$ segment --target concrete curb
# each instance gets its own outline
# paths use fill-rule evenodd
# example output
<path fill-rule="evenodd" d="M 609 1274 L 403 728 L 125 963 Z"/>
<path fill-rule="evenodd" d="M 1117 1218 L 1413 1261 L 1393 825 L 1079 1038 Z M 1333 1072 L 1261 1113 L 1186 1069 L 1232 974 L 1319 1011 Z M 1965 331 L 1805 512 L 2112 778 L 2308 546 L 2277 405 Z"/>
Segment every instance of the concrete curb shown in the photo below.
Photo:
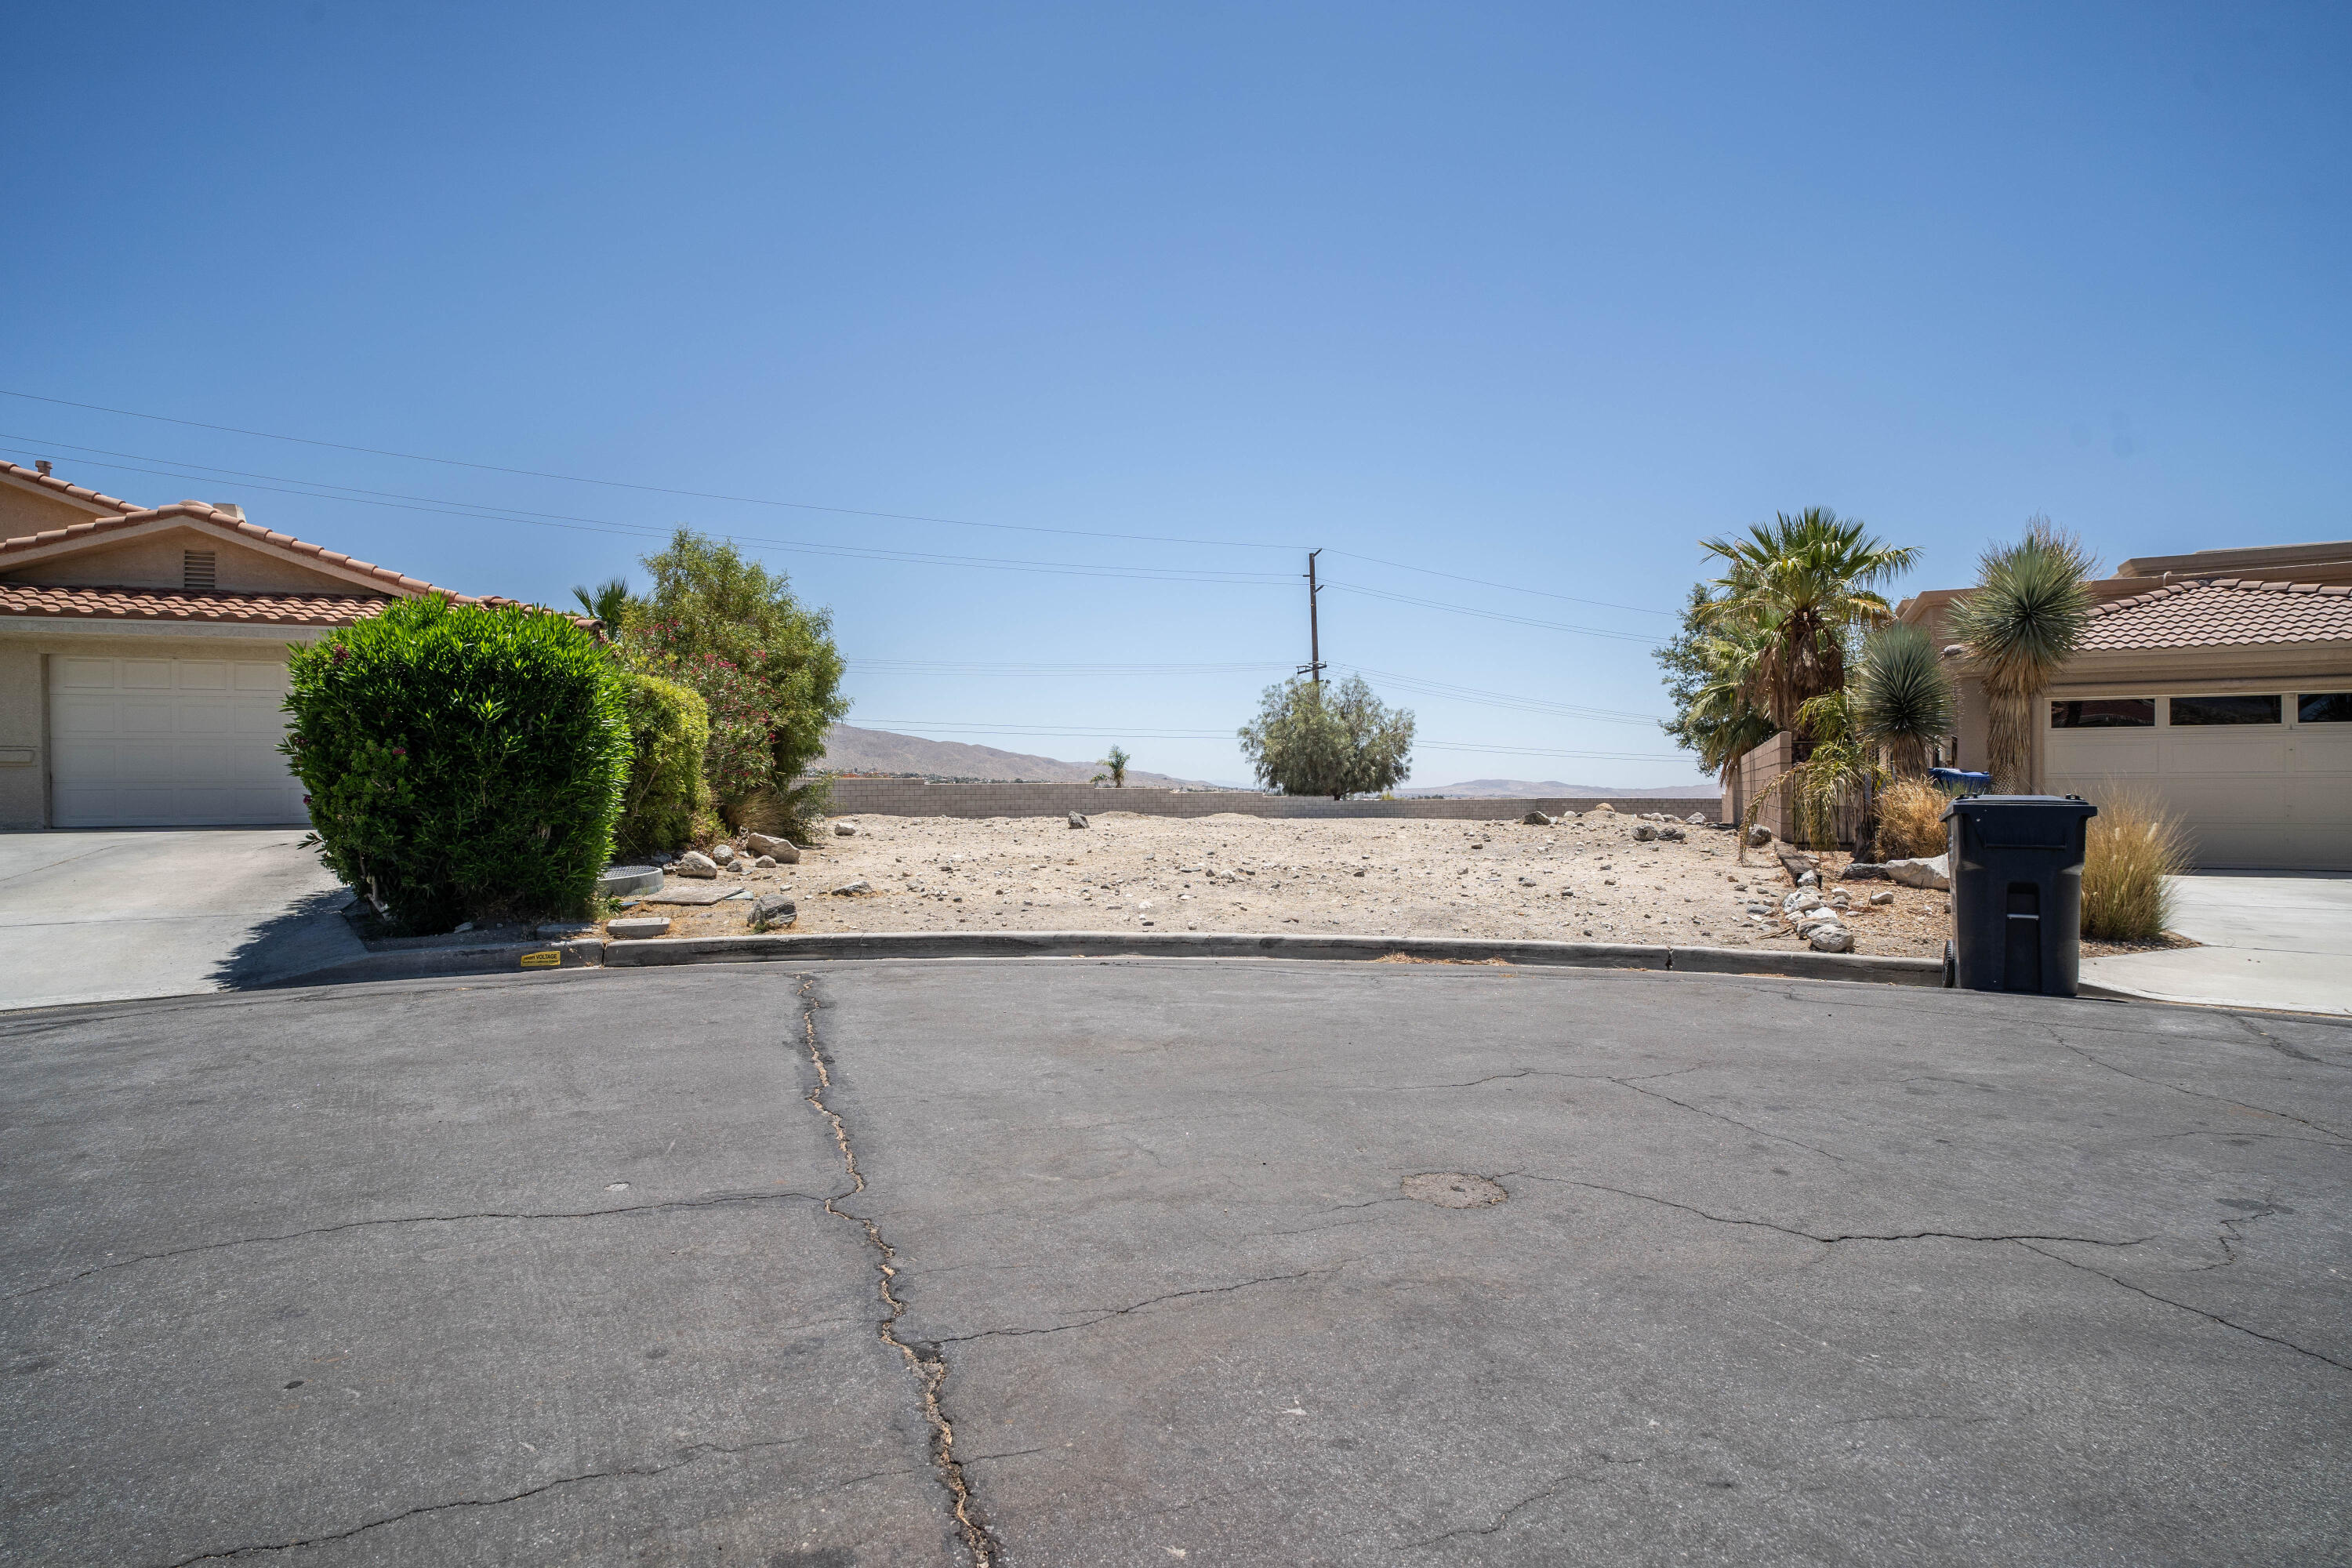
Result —
<path fill-rule="evenodd" d="M 1268 958 L 1366 962 L 1395 955 L 1431 961 L 1759 975 L 1943 987 L 1945 968 L 1939 960 L 1716 948 L 1478 939 L 1285 934 L 996 931 L 789 934 L 613 942 L 605 948 L 606 967 L 660 966 L 711 963 L 938 958 L 1134 957 Z"/>
<path fill-rule="evenodd" d="M 548 942 L 490 943 L 470 946 L 415 948 L 378 952 L 320 968 L 272 977 L 258 988 L 263 988 L 552 969 L 594 968 L 604 965 L 607 943 L 598 937 Z M 546 962 L 544 954 L 555 953 L 554 963 Z"/>
<path fill-rule="evenodd" d="M 614 941 L 593 938 L 408 949 L 383 952 L 268 981 L 271 987 L 558 969 L 652 967 L 715 963 L 881 960 L 1146 957 L 1367 962 L 1394 957 L 1429 962 L 1628 970 L 1886 984 L 1938 988 L 1945 984 L 1944 964 L 1937 960 L 1744 949 L 1456 938 L 1197 932 L 992 931 L 772 934 Z"/>
<path fill-rule="evenodd" d="M 2085 998 L 2116 1002 L 2140 1003 L 2227 1011 L 2273 1014 L 2315 1020 L 2352 1021 L 2352 1014 L 2341 1009 L 2299 1007 L 2274 1003 L 2246 1003 L 2216 998 L 2177 995 L 2087 979 L 2079 982 L 2077 995 Z"/>

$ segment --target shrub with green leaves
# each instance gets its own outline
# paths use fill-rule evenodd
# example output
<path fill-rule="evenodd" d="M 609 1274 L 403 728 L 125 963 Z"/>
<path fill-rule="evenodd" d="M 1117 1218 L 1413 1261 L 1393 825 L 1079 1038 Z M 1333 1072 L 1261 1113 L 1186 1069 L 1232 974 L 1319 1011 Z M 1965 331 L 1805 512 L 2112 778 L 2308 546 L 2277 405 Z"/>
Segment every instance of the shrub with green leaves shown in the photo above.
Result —
<path fill-rule="evenodd" d="M 582 915 L 590 911 L 631 771 L 631 742 L 624 680 L 591 635 L 568 616 L 517 605 L 457 605 L 436 595 L 404 600 L 293 655 L 289 662 L 289 734 L 281 747 L 301 780 L 325 864 L 410 932 L 444 931 L 468 919 Z"/>
<path fill-rule="evenodd" d="M 639 671 L 625 674 L 625 701 L 634 758 L 614 837 L 614 854 L 617 859 L 639 860 L 659 851 L 681 849 L 717 827 L 710 812 L 710 793 L 702 773 L 709 730 L 708 706 L 698 694 L 686 686 Z"/>

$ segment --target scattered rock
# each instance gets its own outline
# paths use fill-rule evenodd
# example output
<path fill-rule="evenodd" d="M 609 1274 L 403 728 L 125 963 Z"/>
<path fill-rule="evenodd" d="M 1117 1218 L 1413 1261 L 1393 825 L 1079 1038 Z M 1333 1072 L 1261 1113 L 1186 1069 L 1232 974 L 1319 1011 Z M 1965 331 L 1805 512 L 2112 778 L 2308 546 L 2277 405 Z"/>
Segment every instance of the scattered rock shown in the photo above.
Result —
<path fill-rule="evenodd" d="M 1669 822 L 1657 829 L 1657 837 L 1660 840 L 1674 842 L 1685 842 L 1687 838 L 1686 829 L 1681 825 Z"/>
<path fill-rule="evenodd" d="M 606 922 L 606 934 L 614 940 L 648 940 L 662 937 L 671 929 L 672 921 L 668 917 L 640 916 L 616 919 Z"/>
<path fill-rule="evenodd" d="M 873 890 L 869 882 L 863 879 L 857 879 L 842 884 L 828 889 L 829 894 L 835 896 L 852 896 L 869 893 Z"/>
<path fill-rule="evenodd" d="M 1073 829 L 1084 829 L 1090 826 L 1088 817 L 1085 814 L 1076 811 L 1072 811 L 1067 814 L 1067 826 Z"/>
<path fill-rule="evenodd" d="M 1850 907 L 1851 897 L 1843 888 L 1833 891 L 1830 897 L 1829 902 L 1831 907 L 1842 910 Z"/>
<path fill-rule="evenodd" d="M 762 894 L 753 901 L 749 915 L 749 922 L 754 932 L 793 925 L 796 920 L 796 901 L 782 893 Z"/>
<path fill-rule="evenodd" d="M 1616 814 L 1617 810 L 1612 804 L 1603 802 L 1591 808 L 1591 815 L 1610 814 Z"/>
<path fill-rule="evenodd" d="M 736 858 L 737 852 L 732 845 L 723 841 L 712 846 L 708 852 L 709 858 L 721 867 L 730 866 Z"/>
<path fill-rule="evenodd" d="M 1748 841 L 1750 847 L 1762 847 L 1769 845 L 1773 840 L 1773 835 L 1770 829 L 1759 824 L 1749 828 Z"/>
<path fill-rule="evenodd" d="M 1843 925 L 1829 923 L 1818 927 L 1812 931 L 1808 940 L 1811 950 L 1821 952 L 1840 953 L 1850 952 L 1853 944 L 1853 933 Z"/>
<path fill-rule="evenodd" d="M 785 838 L 754 832 L 745 835 L 745 844 L 748 850 L 757 856 L 772 857 L 776 862 L 782 864 L 797 864 L 800 853 L 799 848 Z"/>
<path fill-rule="evenodd" d="M 1538 810 L 1530 810 L 1522 819 L 1522 825 L 1549 826 L 1555 824 L 1554 818 Z"/>
<path fill-rule="evenodd" d="M 1808 869 L 1797 875 L 1796 879 L 1799 886 L 1816 889 L 1820 884 L 1820 878 L 1817 870 Z"/>
<path fill-rule="evenodd" d="M 1704 813 L 1693 812 L 1685 818 L 1685 824 L 1689 826 L 1706 826 L 1708 820 Z"/>
<path fill-rule="evenodd" d="M 1839 874 L 1839 879 L 1853 881 L 1877 879 L 1885 879 L 1887 874 L 1883 864 L 1858 861 L 1851 864 Z"/>
<path fill-rule="evenodd" d="M 678 858 L 672 867 L 677 875 L 690 878 L 711 879 L 718 875 L 718 864 L 712 858 L 698 851 L 690 850 Z"/>
<path fill-rule="evenodd" d="M 854 837 L 860 831 L 856 822 L 845 819 L 836 821 L 832 825 L 834 835 L 841 837 Z"/>
<path fill-rule="evenodd" d="M 1822 901 L 1817 892 L 1810 888 L 1801 888 L 1783 897 L 1780 905 L 1783 912 L 1791 915 L 1818 907 Z"/>
<path fill-rule="evenodd" d="M 754 869 L 767 869 L 775 868 L 778 863 L 772 856 L 762 855 L 751 863 Z"/>
<path fill-rule="evenodd" d="M 1638 842 L 1648 842 L 1655 840 L 1659 836 L 1658 828 L 1647 822 L 1642 822 L 1633 828 L 1633 838 Z"/>
<path fill-rule="evenodd" d="M 661 851 L 650 857 L 651 863 L 657 867 L 666 867 L 674 863 L 679 857 L 674 851 Z"/>
<path fill-rule="evenodd" d="M 1891 889 L 1880 889 L 1870 893 L 1869 903 L 1876 907 L 1890 904 L 1895 900 L 1895 895 Z"/>
<path fill-rule="evenodd" d="M 1889 879 L 1908 887 L 1938 890 L 1949 890 L 1948 855 L 1929 858 L 1913 858 L 1891 860 L 1885 863 L 1885 871 Z"/>

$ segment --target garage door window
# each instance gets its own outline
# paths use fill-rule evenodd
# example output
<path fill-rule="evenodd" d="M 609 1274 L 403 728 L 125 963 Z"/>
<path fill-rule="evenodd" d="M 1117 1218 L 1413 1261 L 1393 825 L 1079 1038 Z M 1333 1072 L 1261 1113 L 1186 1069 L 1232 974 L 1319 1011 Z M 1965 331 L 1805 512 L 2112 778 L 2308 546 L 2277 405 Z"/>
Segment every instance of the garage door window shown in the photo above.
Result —
<path fill-rule="evenodd" d="M 2298 698 L 2298 721 L 2305 724 L 2324 723 L 2352 723 L 2352 692 L 2303 693 Z"/>
<path fill-rule="evenodd" d="M 2282 722 L 2282 698 L 2276 694 L 2176 697 L 2169 699 L 2169 724 L 2174 727 L 2235 725 L 2274 725 Z"/>
<path fill-rule="evenodd" d="M 2156 703 L 2154 698 L 2074 700 L 2053 701 L 2051 725 L 2053 729 L 2151 728 L 2156 725 Z"/>

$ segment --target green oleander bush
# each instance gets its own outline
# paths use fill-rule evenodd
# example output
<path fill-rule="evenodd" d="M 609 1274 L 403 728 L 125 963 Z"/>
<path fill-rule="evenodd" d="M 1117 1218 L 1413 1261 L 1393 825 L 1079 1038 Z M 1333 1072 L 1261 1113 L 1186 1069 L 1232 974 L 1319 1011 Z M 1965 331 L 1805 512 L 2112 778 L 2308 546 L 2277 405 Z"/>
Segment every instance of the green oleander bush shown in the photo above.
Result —
<path fill-rule="evenodd" d="M 614 837 L 615 859 L 637 861 L 663 850 L 677 850 L 716 836 L 710 792 L 704 776 L 704 755 L 709 734 L 708 704 L 690 688 L 646 673 L 631 671 L 623 677 L 633 760 Z"/>
<path fill-rule="evenodd" d="M 461 605 L 433 595 L 405 599 L 291 656 L 288 735 L 281 746 L 302 782 L 322 860 L 404 931 L 443 932 L 467 920 L 583 916 L 593 910 L 597 877 L 608 861 L 633 755 L 624 679 L 590 633 L 566 616 L 519 605 Z"/>

